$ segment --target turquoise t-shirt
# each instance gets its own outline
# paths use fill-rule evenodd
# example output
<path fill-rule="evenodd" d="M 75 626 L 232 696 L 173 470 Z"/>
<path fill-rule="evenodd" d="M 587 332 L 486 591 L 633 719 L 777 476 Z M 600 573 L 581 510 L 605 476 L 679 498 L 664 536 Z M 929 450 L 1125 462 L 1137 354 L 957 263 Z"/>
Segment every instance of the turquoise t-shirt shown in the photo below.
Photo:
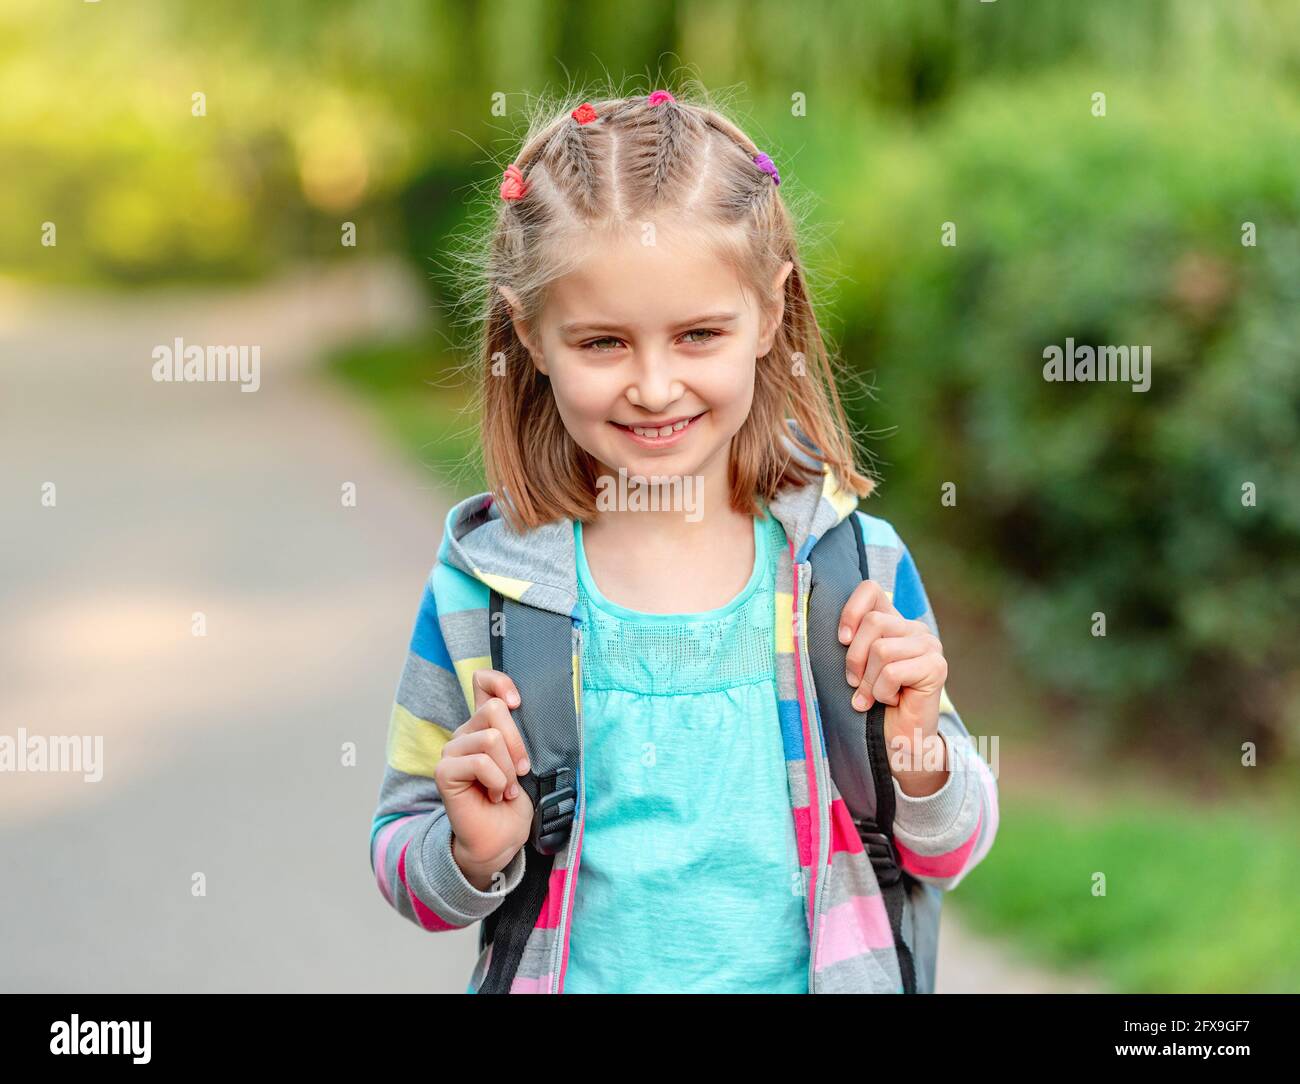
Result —
<path fill-rule="evenodd" d="M 606 600 L 594 582 L 583 549 L 581 523 L 575 522 L 582 646 L 583 738 L 586 812 L 564 992 L 808 992 L 809 939 L 778 712 L 773 627 L 777 557 L 786 540 L 779 521 L 754 517 L 756 562 L 748 583 L 730 603 L 709 612 L 649 615 Z"/>

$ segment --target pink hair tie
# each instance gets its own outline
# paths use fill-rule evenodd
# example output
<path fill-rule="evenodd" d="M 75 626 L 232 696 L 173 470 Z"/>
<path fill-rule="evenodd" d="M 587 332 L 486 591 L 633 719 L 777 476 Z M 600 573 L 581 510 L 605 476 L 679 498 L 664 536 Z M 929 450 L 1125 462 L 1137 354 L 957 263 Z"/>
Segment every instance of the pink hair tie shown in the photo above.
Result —
<path fill-rule="evenodd" d="M 648 96 L 648 106 L 654 106 L 664 102 L 674 101 L 676 100 L 672 94 L 665 90 L 656 90 Z"/>
<path fill-rule="evenodd" d="M 511 163 L 504 172 L 500 192 L 501 199 L 507 201 L 516 201 L 523 198 L 527 194 L 528 186 L 517 165 Z"/>
<path fill-rule="evenodd" d="M 759 168 L 772 177 L 774 184 L 779 185 L 780 181 L 779 173 L 771 159 L 766 153 L 760 152 L 751 159 Z"/>
<path fill-rule="evenodd" d="M 578 124 L 584 125 L 597 119 L 597 115 L 590 103 L 584 103 L 572 111 L 571 115 Z"/>

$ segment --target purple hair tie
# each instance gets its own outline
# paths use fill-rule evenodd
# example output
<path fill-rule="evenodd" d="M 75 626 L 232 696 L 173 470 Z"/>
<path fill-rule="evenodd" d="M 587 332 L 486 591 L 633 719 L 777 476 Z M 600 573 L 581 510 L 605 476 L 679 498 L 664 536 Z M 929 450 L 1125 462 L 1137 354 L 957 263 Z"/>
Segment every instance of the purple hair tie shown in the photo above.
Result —
<path fill-rule="evenodd" d="M 759 152 L 752 159 L 759 168 L 772 177 L 774 184 L 780 185 L 780 176 L 776 167 L 769 156 L 765 153 Z"/>

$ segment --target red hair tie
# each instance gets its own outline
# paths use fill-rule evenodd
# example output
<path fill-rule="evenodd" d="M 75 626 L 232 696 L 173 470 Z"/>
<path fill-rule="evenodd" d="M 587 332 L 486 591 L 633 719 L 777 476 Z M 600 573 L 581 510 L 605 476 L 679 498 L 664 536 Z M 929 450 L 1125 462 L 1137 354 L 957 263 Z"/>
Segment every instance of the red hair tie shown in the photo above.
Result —
<path fill-rule="evenodd" d="M 597 115 L 590 103 L 584 103 L 572 111 L 571 115 L 579 125 L 584 125 L 597 119 Z"/>
<path fill-rule="evenodd" d="M 517 165 L 511 163 L 504 172 L 500 191 L 500 198 L 506 201 L 516 201 L 523 198 L 527 194 L 528 186 Z"/>
<path fill-rule="evenodd" d="M 648 100 L 648 106 L 654 106 L 664 102 L 674 101 L 676 100 L 672 94 L 665 90 L 656 90 L 649 95 Z"/>

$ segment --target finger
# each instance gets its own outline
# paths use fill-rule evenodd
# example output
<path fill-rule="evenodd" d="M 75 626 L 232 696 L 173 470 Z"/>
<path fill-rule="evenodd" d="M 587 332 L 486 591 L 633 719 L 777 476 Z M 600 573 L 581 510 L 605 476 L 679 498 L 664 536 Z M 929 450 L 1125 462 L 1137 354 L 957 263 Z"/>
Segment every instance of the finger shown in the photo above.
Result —
<path fill-rule="evenodd" d="M 516 771 L 505 737 L 500 730 L 489 727 L 454 737 L 444 747 L 443 756 L 468 756 L 478 754 L 485 754 L 491 757 L 501 770 L 505 778 L 505 798 L 513 798 L 518 793 Z"/>
<path fill-rule="evenodd" d="M 928 654 L 889 663 L 880 672 L 871 690 L 871 694 L 877 701 L 893 706 L 897 704 L 899 693 L 905 687 L 926 687 L 931 684 L 931 679 L 939 675 L 946 677 L 946 663 L 942 657 Z M 936 690 L 943 681 L 941 677 Z"/>
<path fill-rule="evenodd" d="M 896 612 L 880 584 L 872 580 L 864 580 L 855 587 L 841 612 L 839 634 L 841 644 L 848 644 L 853 633 L 868 612 L 879 611 L 887 613 Z"/>
<path fill-rule="evenodd" d="M 872 611 L 867 613 L 855 630 L 846 655 L 846 680 L 855 686 L 860 683 L 871 647 L 881 636 L 903 636 L 909 632 L 908 622 L 899 615 L 886 613 L 882 611 Z"/>
<path fill-rule="evenodd" d="M 492 801 L 498 801 L 505 788 L 505 778 L 500 768 L 491 757 L 484 754 L 474 754 L 467 756 L 457 756 L 446 758 L 439 765 L 442 779 L 448 782 L 465 784 L 478 783 L 487 791 Z"/>
<path fill-rule="evenodd" d="M 866 692 L 871 690 L 883 668 L 890 663 L 932 653 L 941 654 L 941 647 L 937 639 L 927 634 L 920 635 L 885 635 L 875 640 L 871 645 L 866 663 L 858 687 Z"/>
<path fill-rule="evenodd" d="M 518 707 L 521 701 L 518 691 L 512 679 L 503 672 L 490 669 L 475 670 L 472 676 L 472 685 L 474 696 L 474 711 L 478 711 L 486 701 L 494 697 L 498 697 L 506 701 L 509 707 L 514 708 Z"/>
<path fill-rule="evenodd" d="M 530 769 L 528 753 L 520 731 L 504 700 L 494 697 L 486 700 L 470 719 L 457 730 L 456 734 L 477 732 L 481 730 L 494 729 L 500 731 L 504 738 L 516 771 L 520 774 L 526 774 Z"/>

